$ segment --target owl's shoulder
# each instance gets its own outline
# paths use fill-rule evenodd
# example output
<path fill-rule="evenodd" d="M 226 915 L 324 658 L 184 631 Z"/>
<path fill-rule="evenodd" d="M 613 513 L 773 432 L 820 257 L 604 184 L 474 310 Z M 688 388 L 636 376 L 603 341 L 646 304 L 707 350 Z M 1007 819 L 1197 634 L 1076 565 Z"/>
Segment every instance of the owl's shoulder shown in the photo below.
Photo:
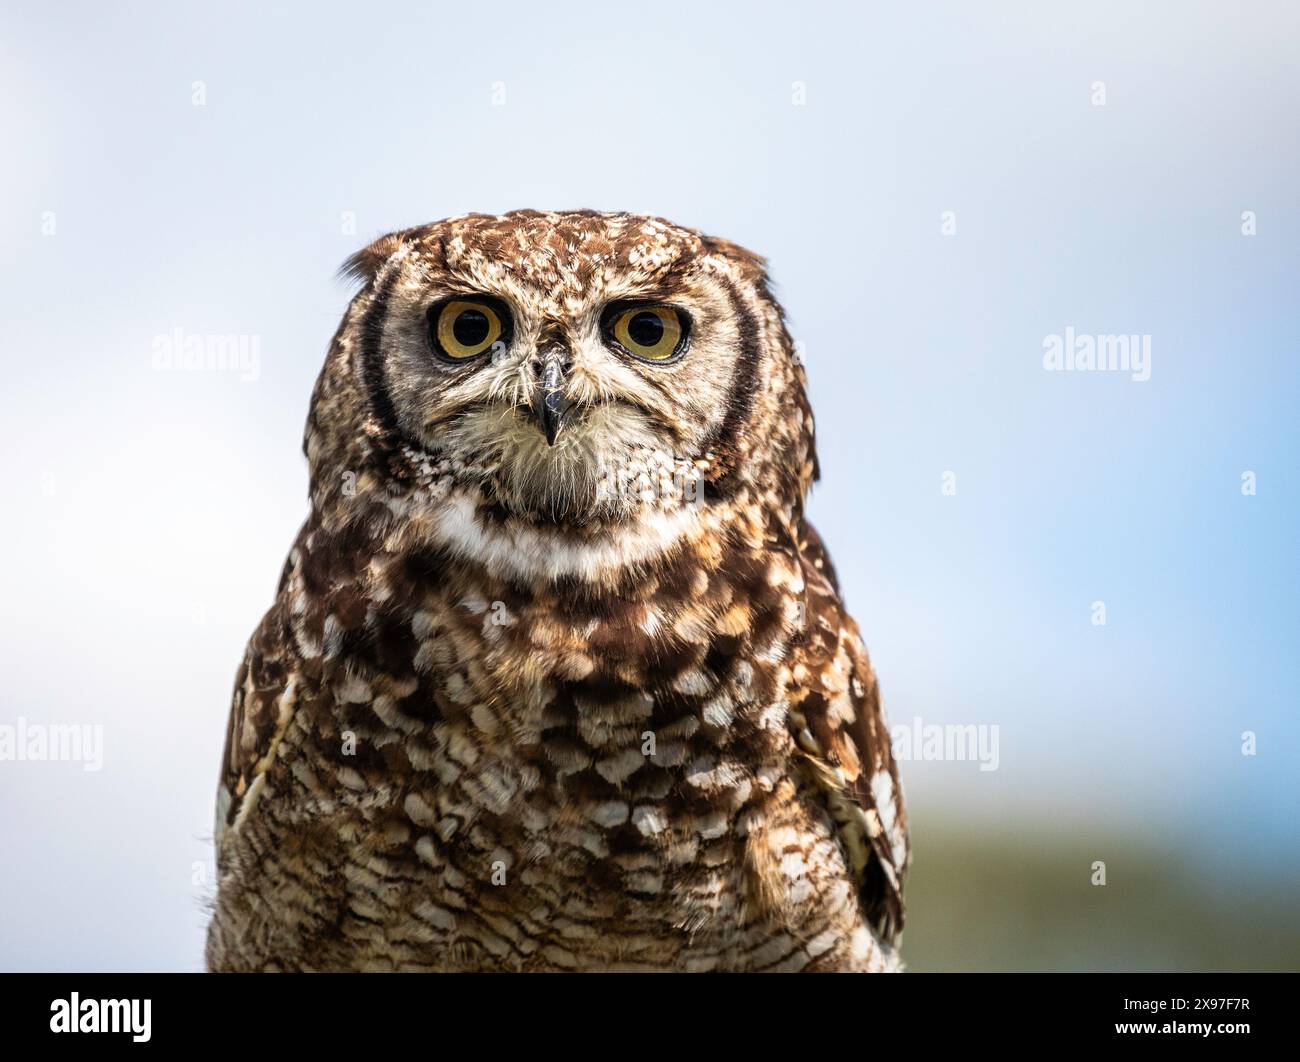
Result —
<path fill-rule="evenodd" d="M 295 594 L 301 606 L 304 559 L 310 537 L 310 526 L 305 526 L 300 532 L 282 570 L 274 603 L 263 617 L 250 638 L 235 677 L 217 793 L 215 836 L 219 853 L 224 835 L 250 813 L 263 792 L 269 773 L 276 762 L 279 747 L 295 715 L 311 699 L 320 671 L 307 665 L 296 631 L 303 631 L 302 616 L 295 614 Z"/>
<path fill-rule="evenodd" d="M 836 575 L 826 547 L 812 526 L 804 522 L 796 533 L 805 582 L 805 634 L 790 647 L 791 680 L 789 720 L 806 773 L 823 797 L 847 852 L 865 917 L 885 943 L 895 943 L 903 926 L 902 883 L 910 857 L 906 812 L 875 672 L 855 622 L 842 605 Z"/>

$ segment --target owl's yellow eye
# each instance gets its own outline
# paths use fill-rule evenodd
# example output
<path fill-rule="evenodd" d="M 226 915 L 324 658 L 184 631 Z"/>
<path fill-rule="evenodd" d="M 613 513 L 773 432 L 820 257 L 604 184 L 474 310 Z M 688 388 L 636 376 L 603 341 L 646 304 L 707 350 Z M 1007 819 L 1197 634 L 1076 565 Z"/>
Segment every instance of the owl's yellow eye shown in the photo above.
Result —
<path fill-rule="evenodd" d="M 622 310 L 613 317 L 609 331 L 615 341 L 627 352 L 641 359 L 661 362 L 670 359 L 683 348 L 686 331 L 682 315 L 672 307 L 652 306 L 639 306 Z"/>
<path fill-rule="evenodd" d="M 488 350 L 501 338 L 506 327 L 502 311 L 484 299 L 452 299 L 438 309 L 433 329 L 434 338 L 439 351 L 450 360 L 461 361 L 476 357 Z"/>

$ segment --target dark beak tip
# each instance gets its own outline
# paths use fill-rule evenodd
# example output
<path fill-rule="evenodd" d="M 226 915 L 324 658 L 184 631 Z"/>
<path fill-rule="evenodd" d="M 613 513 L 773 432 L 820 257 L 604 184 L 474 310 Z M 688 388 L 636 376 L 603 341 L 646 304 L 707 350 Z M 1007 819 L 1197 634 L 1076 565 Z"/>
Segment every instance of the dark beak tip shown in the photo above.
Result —
<path fill-rule="evenodd" d="M 554 446 L 568 409 L 568 404 L 561 391 L 550 391 L 543 395 L 541 404 L 540 415 L 541 425 L 549 446 Z"/>
<path fill-rule="evenodd" d="M 560 361 L 555 358 L 549 358 L 545 364 L 542 373 L 539 390 L 540 401 L 537 408 L 538 419 L 549 446 L 554 446 L 570 406 L 569 402 L 563 392 L 563 372 Z"/>

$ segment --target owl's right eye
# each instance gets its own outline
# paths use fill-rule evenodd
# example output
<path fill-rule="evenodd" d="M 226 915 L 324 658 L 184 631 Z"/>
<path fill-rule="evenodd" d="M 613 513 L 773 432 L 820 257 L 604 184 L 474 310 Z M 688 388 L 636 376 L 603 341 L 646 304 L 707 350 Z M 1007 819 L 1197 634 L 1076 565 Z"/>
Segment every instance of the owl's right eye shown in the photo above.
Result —
<path fill-rule="evenodd" d="M 491 349 L 500 341 L 508 340 L 510 321 L 509 313 L 498 300 L 475 296 L 462 298 L 456 297 L 430 308 L 429 317 L 431 338 L 436 351 L 447 361 L 462 362 L 476 358 Z"/>

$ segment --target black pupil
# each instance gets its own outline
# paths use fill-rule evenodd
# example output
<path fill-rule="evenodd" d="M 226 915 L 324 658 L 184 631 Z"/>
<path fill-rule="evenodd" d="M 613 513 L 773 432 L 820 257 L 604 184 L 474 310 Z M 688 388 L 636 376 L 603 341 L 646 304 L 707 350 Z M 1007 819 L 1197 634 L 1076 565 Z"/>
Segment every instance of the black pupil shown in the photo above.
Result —
<path fill-rule="evenodd" d="M 628 335 L 635 344 L 645 347 L 655 347 L 662 339 L 665 331 L 663 322 L 658 315 L 648 312 L 641 312 L 634 315 L 628 323 Z"/>
<path fill-rule="evenodd" d="M 489 335 L 490 327 L 488 317 L 482 311 L 475 309 L 467 309 L 460 312 L 453 323 L 452 332 L 457 342 L 463 346 L 470 348 L 477 346 L 485 341 Z"/>

